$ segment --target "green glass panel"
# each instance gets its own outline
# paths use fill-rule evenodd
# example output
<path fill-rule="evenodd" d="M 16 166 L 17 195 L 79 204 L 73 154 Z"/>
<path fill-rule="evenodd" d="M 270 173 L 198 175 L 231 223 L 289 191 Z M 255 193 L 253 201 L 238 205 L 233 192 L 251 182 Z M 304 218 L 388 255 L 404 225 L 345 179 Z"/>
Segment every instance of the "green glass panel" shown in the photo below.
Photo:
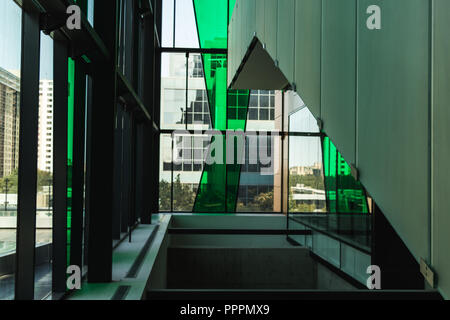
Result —
<path fill-rule="evenodd" d="M 68 64 L 68 84 L 69 88 L 68 105 L 68 126 L 67 157 L 68 155 L 67 164 L 67 265 L 70 265 L 70 253 L 71 225 L 72 201 L 72 174 L 73 152 L 73 138 L 74 104 L 75 62 L 71 59 L 69 59 Z"/>
<path fill-rule="evenodd" d="M 325 184 L 328 206 L 328 211 L 332 213 L 367 213 L 368 211 L 365 192 L 361 184 L 352 177 L 350 167 L 329 138 L 325 137 L 323 141 L 324 172 L 325 176 Z"/>
<path fill-rule="evenodd" d="M 208 96 L 212 128 L 216 130 L 245 130 L 249 97 L 249 90 L 238 91 L 234 90 L 227 90 L 227 56 L 223 54 L 202 54 L 206 88 Z M 212 142 L 222 138 L 222 147 L 223 161 L 220 163 L 206 164 L 201 178 L 193 211 L 209 213 L 224 212 L 235 212 L 240 173 L 240 166 L 237 162 L 226 165 L 226 145 L 225 136 L 212 137 Z M 214 1 L 206 0 L 193 0 L 196 16 L 200 47 L 218 49 L 227 47 L 227 27 L 230 7 L 234 8 L 235 1 L 221 0 Z M 212 155 L 215 156 L 215 150 Z"/>
<path fill-rule="evenodd" d="M 246 130 L 247 113 L 250 93 L 248 90 L 228 90 L 228 94 L 227 111 L 228 111 L 227 118 L 227 128 L 231 130 Z"/>
<path fill-rule="evenodd" d="M 227 97 L 227 59 L 226 55 L 220 54 L 203 54 L 203 64 L 205 80 L 209 103 L 212 128 L 219 130 L 226 130 L 226 121 L 227 113 L 226 115 Z"/>
<path fill-rule="evenodd" d="M 225 156 L 226 148 L 224 143 L 225 139 L 225 135 L 216 135 L 212 137 L 211 144 L 209 152 L 208 158 L 216 157 L 217 162 L 213 164 L 209 164 L 205 163 L 205 166 L 199 186 L 194 206 L 193 211 L 199 213 L 219 213 L 227 211 L 225 202 L 226 196 L 226 173 Z M 219 159 L 218 153 L 220 148 L 222 151 L 221 163 L 217 163 Z M 217 148 L 211 146 L 212 146 L 217 144 Z M 217 143 L 221 139 L 222 143 Z"/>
<path fill-rule="evenodd" d="M 193 0 L 194 4 L 200 47 L 204 48 L 227 49 L 227 44 L 228 8 L 228 0 Z"/>

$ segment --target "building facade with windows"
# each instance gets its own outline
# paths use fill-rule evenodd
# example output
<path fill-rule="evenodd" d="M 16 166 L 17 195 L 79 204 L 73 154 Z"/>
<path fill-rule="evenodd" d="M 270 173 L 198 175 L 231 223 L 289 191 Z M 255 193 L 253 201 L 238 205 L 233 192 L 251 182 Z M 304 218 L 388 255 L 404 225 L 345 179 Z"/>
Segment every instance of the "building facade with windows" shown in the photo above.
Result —
<path fill-rule="evenodd" d="M 39 119 L 38 164 L 38 169 L 42 171 L 52 172 L 53 168 L 53 99 L 54 101 L 53 92 L 53 80 L 40 80 L 39 89 Z"/>
<path fill-rule="evenodd" d="M 4 69 L 0 68 L 0 177 L 6 177 L 12 174 L 18 166 L 19 126 L 20 94 L 20 78 Z"/>

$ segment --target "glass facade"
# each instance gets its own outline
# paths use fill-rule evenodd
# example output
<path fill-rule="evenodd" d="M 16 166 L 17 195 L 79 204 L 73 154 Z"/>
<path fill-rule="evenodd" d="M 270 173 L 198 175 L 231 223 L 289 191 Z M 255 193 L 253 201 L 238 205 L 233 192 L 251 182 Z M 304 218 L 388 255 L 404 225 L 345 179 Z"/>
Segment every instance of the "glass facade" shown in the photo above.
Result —
<path fill-rule="evenodd" d="M 219 51 L 227 48 L 227 25 L 236 1 L 172 0 L 163 2 L 163 42 L 161 82 L 161 127 L 169 131 L 178 130 L 198 130 L 197 134 L 205 134 L 204 130 L 211 129 L 217 131 L 208 134 L 210 141 L 203 141 L 203 150 L 194 149 L 192 132 L 182 137 L 175 138 L 173 142 L 173 155 L 180 152 L 178 145 L 183 144 L 183 150 L 187 151 L 186 145 L 190 145 L 190 157 L 186 163 L 170 165 L 166 160 L 160 167 L 160 181 L 171 181 L 170 191 L 185 186 L 196 193 L 193 206 L 177 206 L 173 198 L 170 205 L 162 205 L 162 210 L 185 211 L 201 213 L 267 212 L 280 212 L 284 208 L 296 213 L 345 211 L 354 208 L 349 212 L 368 211 L 362 206 L 358 207 L 355 203 L 358 191 L 353 192 L 345 187 L 348 182 L 336 194 L 334 176 L 329 170 L 335 164 L 330 162 L 329 140 L 321 134 L 315 119 L 298 95 L 267 90 L 227 90 L 227 54 Z M 275 162 L 280 166 L 270 173 L 264 172 L 259 155 L 270 153 L 272 168 Z M 338 174 L 340 183 L 349 177 L 348 171 Z M 204 162 L 195 164 L 195 153 L 202 154 Z M 288 133 L 288 144 L 283 146 L 281 136 Z M 191 39 L 192 46 L 176 39 Z M 336 208 L 336 199 L 340 196 L 341 207 Z M 171 48 L 178 48 L 186 52 L 170 51 Z M 185 15 L 178 14 L 181 7 L 186 11 Z M 287 159 L 281 154 L 289 149 Z M 237 159 L 237 153 L 243 154 L 242 159 Z M 289 197 L 283 198 L 283 192 L 287 192 Z M 288 168 L 285 172 L 281 172 L 284 165 Z M 284 121 L 285 113 L 290 116 Z M 289 184 L 285 191 L 283 184 Z M 205 48 L 209 53 L 201 53 Z"/>
<path fill-rule="evenodd" d="M 22 13 L 19 7 L 11 0 L 0 2 L 0 186 L 1 190 L 0 199 L 0 300 L 14 299 L 15 293 L 15 280 L 14 255 L 16 251 L 18 190 L 18 165 L 20 92 L 21 84 L 20 80 L 21 64 L 20 58 L 21 50 Z"/>
<path fill-rule="evenodd" d="M 328 137 L 324 137 L 323 141 L 325 182 L 329 207 L 329 212 L 342 213 L 368 213 L 367 201 L 365 192 L 360 183 L 355 180 L 351 174 L 351 169 L 342 156 Z"/>
<path fill-rule="evenodd" d="M 103 35 L 88 44 L 86 33 L 94 27 L 95 3 L 91 0 L 76 0 L 86 18 L 78 35 L 84 39 L 75 45 L 73 34 L 69 32 L 62 38 L 60 27 L 49 31 L 48 21 L 35 15 L 38 10 L 44 14 L 49 9 L 48 4 L 35 2 L 22 6 L 21 2 L 8 0 L 0 2 L 0 243 L 0 299 L 57 299 L 72 289 L 67 286 L 67 267 L 79 266 L 81 275 L 85 275 L 88 265 L 93 270 L 98 266 L 95 235 L 105 233 L 104 229 L 95 226 L 95 217 L 103 210 L 93 210 L 94 203 L 100 196 L 88 196 L 97 190 L 92 184 L 99 180 L 93 178 L 106 163 L 117 162 L 121 170 L 120 186 L 118 224 L 111 229 L 119 228 L 119 241 L 123 231 L 130 233 L 137 222 L 148 218 L 143 212 L 158 211 L 143 208 L 143 199 L 135 196 L 135 189 L 144 187 L 150 183 L 135 178 L 143 175 L 142 164 L 148 162 L 142 152 L 137 152 L 136 143 L 143 144 L 141 120 L 137 121 L 138 116 L 151 117 L 146 111 L 132 112 L 130 107 L 143 104 L 144 94 L 133 89 L 144 87 L 135 70 L 139 61 L 131 53 L 130 38 L 134 6 L 128 1 L 118 1 L 118 43 L 110 47 L 117 46 L 119 70 L 108 77 L 103 73 L 88 72 L 91 66 L 103 59 L 107 44 L 97 42 L 107 38 Z M 120 151 L 94 170 L 95 152 L 107 145 L 108 138 L 99 138 L 109 127 L 113 131 L 120 128 L 114 140 L 122 142 Z M 93 108 L 93 104 L 106 103 L 108 95 L 112 95 L 126 115 L 118 126 L 119 112 L 114 109 L 108 126 L 108 109 Z M 116 81 L 108 91 L 101 87 L 109 80 L 117 77 L 121 82 Z M 112 167 L 109 174 L 103 176 L 104 186 L 112 184 Z M 206 100 L 204 86 L 199 101 L 203 104 Z M 106 251 L 111 250 L 114 236 L 111 236 Z M 132 37 L 139 43 L 143 31 Z M 196 102 L 195 93 L 190 96 L 193 107 Z M 157 30 L 153 24 L 150 34 L 154 36 Z M 105 24 L 104 16 L 95 23 Z M 104 89 L 100 100 L 95 94 Z M 152 1 L 152 9 L 156 9 L 156 2 Z M 129 102 L 129 96 L 138 101 Z M 103 200 L 102 208 L 108 205 Z M 94 242 L 89 241 L 93 233 Z M 40 5 L 36 12 L 35 5 Z"/>

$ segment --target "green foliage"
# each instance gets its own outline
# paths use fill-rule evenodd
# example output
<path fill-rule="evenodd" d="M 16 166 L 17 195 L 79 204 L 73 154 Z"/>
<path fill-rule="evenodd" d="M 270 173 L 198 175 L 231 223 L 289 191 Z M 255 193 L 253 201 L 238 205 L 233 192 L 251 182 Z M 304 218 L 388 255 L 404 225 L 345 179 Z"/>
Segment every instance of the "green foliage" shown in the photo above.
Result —
<path fill-rule="evenodd" d="M 255 196 L 253 201 L 248 203 L 246 205 L 239 201 L 237 205 L 237 212 L 273 212 L 274 200 L 274 195 L 273 191 L 272 191 L 265 193 L 261 193 Z"/>
<path fill-rule="evenodd" d="M 180 175 L 178 175 L 173 183 L 173 211 L 182 211 L 191 212 L 195 199 L 196 194 L 189 185 L 183 184 L 180 179 Z M 171 186 L 170 182 L 162 180 L 159 185 L 159 192 L 160 210 L 165 211 L 170 211 L 171 207 Z"/>
<path fill-rule="evenodd" d="M 296 202 L 296 201 L 290 199 L 289 202 L 289 212 L 308 212 L 306 213 L 314 212 L 317 208 L 315 204 L 297 203 Z"/>
<path fill-rule="evenodd" d="M 294 187 L 298 184 L 303 184 L 307 187 L 310 187 L 315 189 L 324 190 L 324 180 L 322 176 L 312 175 L 290 175 L 289 178 L 289 187 Z"/>
<path fill-rule="evenodd" d="M 159 204 L 160 210 L 165 211 L 169 211 L 171 207 L 171 202 L 170 204 L 171 198 L 171 188 L 170 183 L 164 180 L 161 180 L 159 184 Z"/>
<path fill-rule="evenodd" d="M 4 194 L 7 190 L 9 194 L 13 193 L 17 193 L 18 185 L 18 170 L 16 169 L 11 175 L 1 178 L 0 179 L 0 189 Z M 37 191 L 42 191 L 43 187 L 46 186 L 52 185 L 52 174 L 49 172 L 38 170 L 37 173 Z"/>
<path fill-rule="evenodd" d="M 320 175 L 289 175 L 289 188 L 294 187 L 298 184 L 302 184 L 306 187 L 308 187 L 320 190 L 324 190 L 324 178 Z M 313 212 L 319 208 L 314 204 L 299 203 L 289 198 L 289 212 Z"/>

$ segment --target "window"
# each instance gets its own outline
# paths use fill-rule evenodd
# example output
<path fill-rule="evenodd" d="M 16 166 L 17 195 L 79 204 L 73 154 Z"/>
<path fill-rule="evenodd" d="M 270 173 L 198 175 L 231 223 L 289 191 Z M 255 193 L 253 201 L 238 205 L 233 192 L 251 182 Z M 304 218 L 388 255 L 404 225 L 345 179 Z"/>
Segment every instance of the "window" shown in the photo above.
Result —
<path fill-rule="evenodd" d="M 0 261 L 0 300 L 7 299 L 13 299 L 15 294 L 15 270 L 13 264 L 7 263 L 7 259 L 15 254 L 16 248 L 17 187 L 17 178 L 19 143 L 19 133 L 20 87 L 21 49 L 21 29 L 22 11 L 12 0 L 2 0 L 0 4 L 0 108 L 12 111 L 0 124 L 0 136 L 2 147 L 0 154 L 3 164 L 0 168 L 0 178 L 2 182 L 0 201 L 0 257 L 3 257 Z"/>
<path fill-rule="evenodd" d="M 45 163 L 38 161 L 37 166 L 37 170 L 38 180 L 36 188 L 36 204 L 37 210 L 36 217 L 42 224 L 36 225 L 36 256 L 41 253 L 44 248 L 52 246 L 52 234 L 53 219 L 52 202 L 52 192 L 53 180 L 51 171 L 48 166 L 52 161 L 44 161 Z M 52 282 L 51 278 L 52 270 L 52 256 L 47 254 L 37 261 L 35 268 L 35 299 L 41 299 L 52 291 Z M 40 81 L 46 83 L 46 91 L 52 91 L 53 87 L 53 70 L 53 39 L 41 32 L 40 74 Z M 47 136 L 52 136 L 53 126 L 47 126 L 47 122 L 39 122 L 38 134 L 47 131 Z M 39 145 L 37 153 L 43 156 L 48 160 L 52 158 L 51 152 L 43 145 Z M 39 105 L 40 108 L 47 107 L 51 108 L 51 104 Z M 54 95 L 51 93 L 47 93 L 48 98 Z"/>

